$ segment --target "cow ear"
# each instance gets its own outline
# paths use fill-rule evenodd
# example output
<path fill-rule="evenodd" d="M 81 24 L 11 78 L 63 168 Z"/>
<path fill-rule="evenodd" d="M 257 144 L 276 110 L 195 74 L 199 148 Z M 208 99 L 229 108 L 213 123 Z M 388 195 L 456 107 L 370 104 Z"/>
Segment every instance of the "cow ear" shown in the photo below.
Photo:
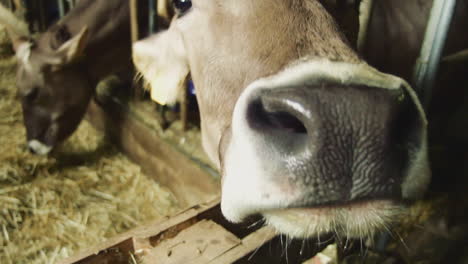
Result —
<path fill-rule="evenodd" d="M 170 29 L 166 31 L 152 36 L 146 39 L 137 42 L 133 44 L 133 60 L 137 69 L 149 86 L 151 93 L 151 98 L 160 104 L 164 105 L 168 104 L 171 105 L 176 103 L 180 93 L 184 87 L 185 81 L 189 73 L 189 69 L 186 52 L 182 39 L 178 31 Z"/>
<path fill-rule="evenodd" d="M 31 46 L 31 41 L 29 38 L 22 36 L 18 36 L 13 33 L 8 33 L 11 39 L 13 50 L 16 52 L 14 53 L 18 53 L 19 50 L 26 45 Z M 8 29 L 6 30 L 10 32 L 10 30 Z"/>
<path fill-rule="evenodd" d="M 85 26 L 77 35 L 64 42 L 61 46 L 57 48 L 56 52 L 59 57 L 57 64 L 65 65 L 73 62 L 84 55 L 84 51 L 86 47 L 88 40 L 88 28 Z"/>

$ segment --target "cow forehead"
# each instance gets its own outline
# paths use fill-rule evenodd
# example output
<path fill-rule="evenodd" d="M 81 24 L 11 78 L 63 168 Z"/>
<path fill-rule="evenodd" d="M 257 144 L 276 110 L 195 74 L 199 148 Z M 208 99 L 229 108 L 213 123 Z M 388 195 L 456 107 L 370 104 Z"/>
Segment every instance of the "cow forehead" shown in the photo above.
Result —
<path fill-rule="evenodd" d="M 202 35 L 202 41 L 191 40 L 187 45 L 197 46 L 197 42 L 206 46 L 210 40 L 215 40 L 218 49 L 224 49 L 237 46 L 246 51 L 251 51 L 261 56 L 268 56 L 272 54 L 261 54 L 268 51 L 285 52 L 292 47 L 299 56 L 303 55 L 329 58 L 333 60 L 345 60 L 349 62 L 358 62 L 357 57 L 347 44 L 344 35 L 339 30 L 333 18 L 318 0 L 270 0 L 240 1 L 236 0 L 214 1 L 201 0 L 194 3 L 194 9 L 185 16 L 175 20 L 186 36 Z M 243 50 L 235 51 L 234 55 L 240 54 Z M 217 47 L 208 47 L 212 49 Z"/>
<path fill-rule="evenodd" d="M 20 95 L 27 95 L 33 89 L 39 89 L 42 91 L 48 90 L 52 87 L 46 86 L 47 78 L 47 72 L 44 67 L 47 63 L 43 59 L 42 54 L 37 50 L 31 47 L 28 52 L 26 49 L 27 55 L 27 59 L 22 59 L 18 57 L 18 63 L 16 83 Z"/>
<path fill-rule="evenodd" d="M 43 72 L 35 70 L 33 66 L 26 64 L 21 64 L 18 69 L 17 77 L 17 88 L 19 92 L 19 95 L 23 96 L 28 94 L 32 89 L 38 88 L 43 89 L 44 83 L 45 78 Z"/>

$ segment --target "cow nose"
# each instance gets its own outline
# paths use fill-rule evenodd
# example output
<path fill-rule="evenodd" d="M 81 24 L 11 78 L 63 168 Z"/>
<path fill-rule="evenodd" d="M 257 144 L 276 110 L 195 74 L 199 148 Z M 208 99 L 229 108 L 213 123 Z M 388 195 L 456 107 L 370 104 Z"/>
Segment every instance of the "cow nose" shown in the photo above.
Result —
<path fill-rule="evenodd" d="M 268 130 L 294 134 L 303 134 L 307 133 L 307 128 L 311 128 L 314 122 L 314 117 L 307 101 L 302 100 L 304 97 L 302 89 L 279 89 L 275 91 L 264 92 L 251 100 L 247 113 L 248 117 L 248 121 L 251 127 L 257 130 L 264 130 L 265 134 Z"/>
<path fill-rule="evenodd" d="M 261 152 L 276 157 L 275 164 L 282 163 L 293 176 L 291 177 L 302 186 L 310 186 L 309 190 L 314 190 L 314 203 L 321 204 L 339 201 L 346 201 L 363 198 L 393 195 L 397 192 L 396 185 L 385 185 L 389 182 L 396 183 L 395 176 L 403 165 L 404 150 L 400 147 L 407 138 L 405 127 L 406 117 L 400 114 L 402 106 L 401 94 L 385 89 L 362 86 L 323 85 L 319 87 L 290 87 L 259 90 L 251 95 L 247 102 L 246 121 L 256 143 Z"/>
<path fill-rule="evenodd" d="M 45 155 L 49 154 L 52 150 L 53 148 L 37 140 L 30 140 L 28 143 L 28 149 L 31 153 L 41 155 Z"/>
<path fill-rule="evenodd" d="M 274 141 L 284 140 L 288 137 L 293 141 L 301 141 L 306 137 L 310 140 L 318 140 L 317 136 L 324 133 L 342 135 L 348 133 L 360 133 L 367 128 L 371 131 L 397 119 L 400 107 L 398 100 L 399 93 L 368 87 L 341 87 L 325 85 L 321 87 L 291 87 L 271 89 L 264 89 L 252 95 L 249 99 L 246 119 L 250 128 L 263 135 L 275 137 Z"/>
<path fill-rule="evenodd" d="M 306 143 L 309 134 L 313 133 L 316 121 L 315 116 L 308 101 L 304 100 L 304 89 L 297 89 L 287 88 L 270 91 L 264 91 L 257 95 L 252 97 L 247 110 L 247 121 L 251 129 L 257 133 L 262 135 L 263 139 L 277 145 L 277 149 L 284 150 L 289 152 L 296 148 L 299 148 Z"/>

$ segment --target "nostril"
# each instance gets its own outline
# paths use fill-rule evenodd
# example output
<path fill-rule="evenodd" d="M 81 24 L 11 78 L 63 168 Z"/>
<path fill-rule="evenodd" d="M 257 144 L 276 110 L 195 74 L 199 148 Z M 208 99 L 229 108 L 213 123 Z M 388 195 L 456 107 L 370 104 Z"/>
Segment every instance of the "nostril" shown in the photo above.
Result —
<path fill-rule="evenodd" d="M 250 126 L 260 129 L 278 130 L 284 132 L 294 133 L 301 134 L 306 134 L 307 132 L 306 128 L 301 120 L 292 113 L 282 110 L 269 109 L 261 100 L 256 100 L 250 104 L 247 113 L 247 118 Z"/>
<path fill-rule="evenodd" d="M 274 112 L 272 113 L 267 113 L 267 115 L 266 119 L 268 123 L 272 128 L 276 128 L 282 130 L 293 133 L 307 133 L 306 129 L 301 121 L 297 118 L 291 114 L 286 112 Z"/>

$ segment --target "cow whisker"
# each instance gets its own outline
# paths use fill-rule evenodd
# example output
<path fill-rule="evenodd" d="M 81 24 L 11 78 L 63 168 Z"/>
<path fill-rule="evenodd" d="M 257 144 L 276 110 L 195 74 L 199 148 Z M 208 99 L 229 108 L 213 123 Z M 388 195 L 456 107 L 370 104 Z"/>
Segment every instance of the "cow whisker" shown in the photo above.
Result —
<path fill-rule="evenodd" d="M 410 248 L 409 248 L 401 235 L 396 231 L 395 232 L 395 233 L 398 237 L 399 241 L 400 241 L 407 251 L 408 252 L 410 252 Z"/>
<path fill-rule="evenodd" d="M 366 258 L 368 257 L 368 252 L 369 250 L 366 246 L 364 252 L 362 255 L 362 263 L 365 263 Z M 362 246 L 362 243 L 361 244 Z"/>
<path fill-rule="evenodd" d="M 261 225 L 265 225 L 265 219 L 263 218 L 261 219 L 257 221 L 256 221 L 250 225 L 246 227 L 248 228 L 246 229 L 252 229 L 258 225 L 261 224 Z"/>
<path fill-rule="evenodd" d="M 305 248 L 306 238 L 303 238 L 302 240 L 300 252 L 299 252 L 302 257 L 303 253 L 303 252 Z"/>

